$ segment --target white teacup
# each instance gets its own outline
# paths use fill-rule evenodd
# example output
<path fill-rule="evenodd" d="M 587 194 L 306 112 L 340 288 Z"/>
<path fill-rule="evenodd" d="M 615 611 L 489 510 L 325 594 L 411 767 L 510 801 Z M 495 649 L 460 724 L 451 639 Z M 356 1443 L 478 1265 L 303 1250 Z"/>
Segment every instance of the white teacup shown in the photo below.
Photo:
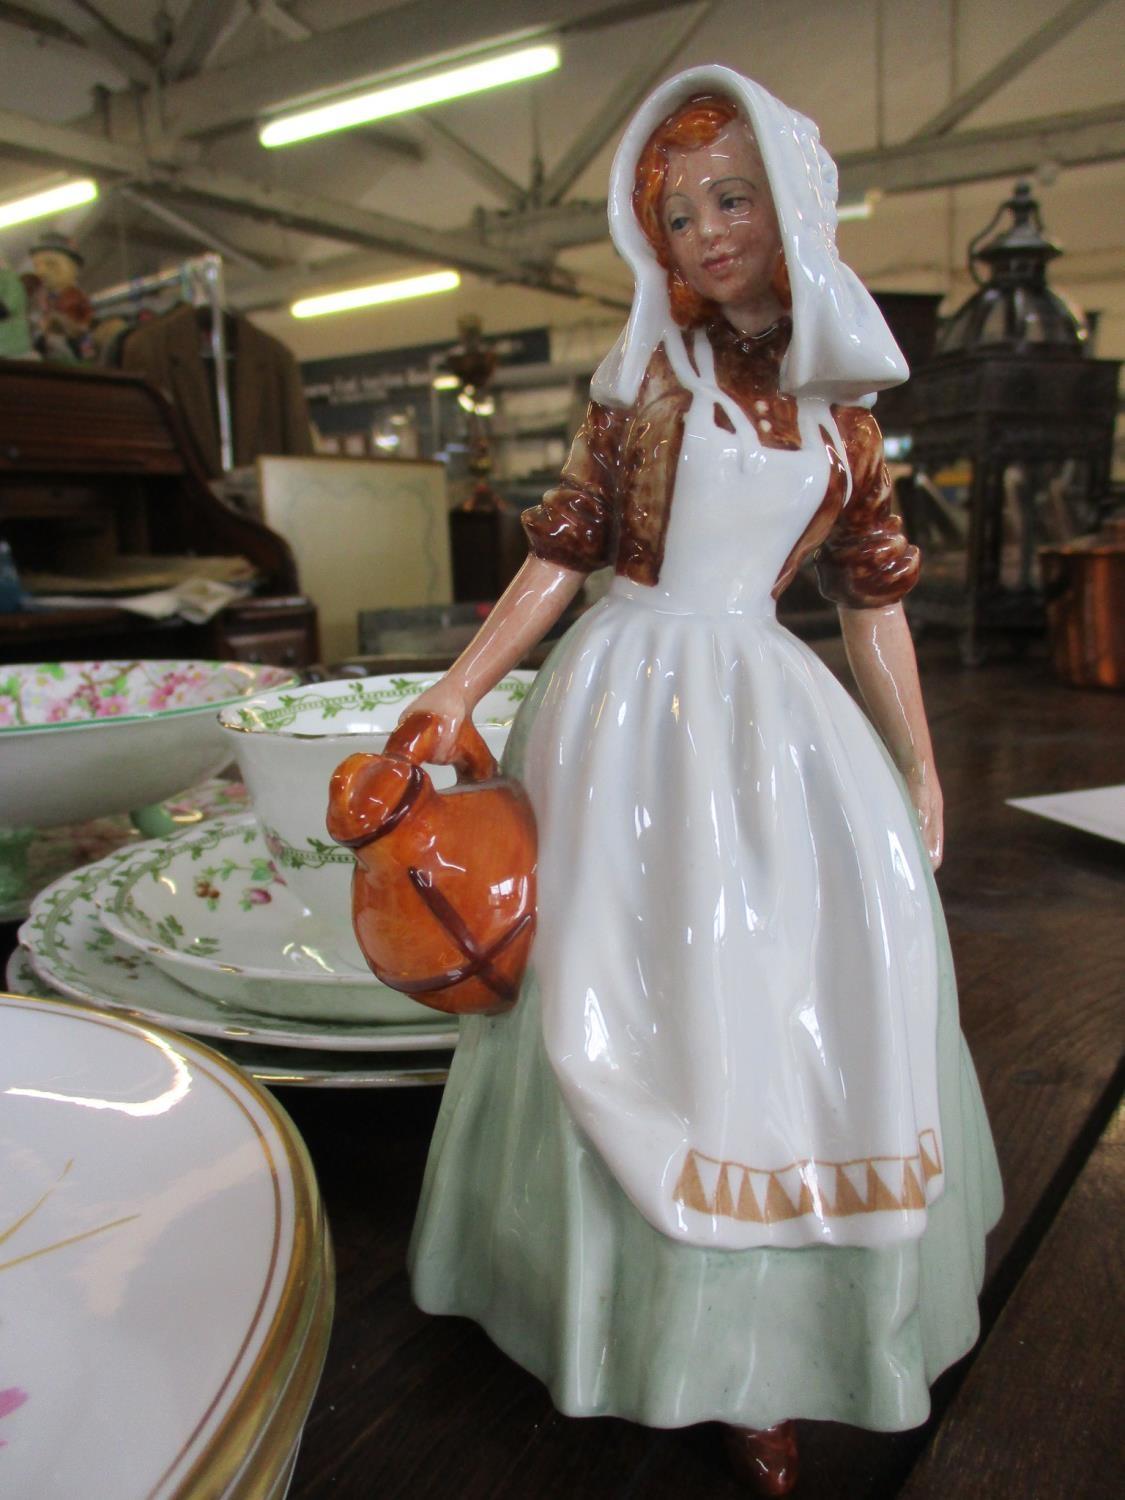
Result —
<path fill-rule="evenodd" d="M 352 932 L 350 891 L 354 859 L 351 853 L 332 842 L 325 828 L 329 781 L 337 765 L 351 753 L 380 753 L 408 704 L 436 680 L 433 676 L 394 675 L 328 682 L 262 694 L 223 710 L 218 721 L 233 739 L 235 753 L 268 847 L 285 880 L 311 912 L 327 925 L 337 956 L 364 973 L 368 968 Z M 534 672 L 513 670 L 481 701 L 474 713 L 474 723 L 498 760 L 515 714 L 528 691 Z M 448 767 L 435 767 L 432 781 L 439 787 L 451 784 L 455 775 Z"/>

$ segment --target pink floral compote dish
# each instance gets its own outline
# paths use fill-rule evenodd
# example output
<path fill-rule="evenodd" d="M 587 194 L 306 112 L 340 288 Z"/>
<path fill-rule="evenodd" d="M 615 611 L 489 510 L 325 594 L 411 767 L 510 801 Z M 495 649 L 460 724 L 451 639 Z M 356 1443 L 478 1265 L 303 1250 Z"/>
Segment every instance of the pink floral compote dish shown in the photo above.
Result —
<path fill-rule="evenodd" d="M 153 807 L 220 770 L 232 759 L 229 741 L 217 728 L 216 715 L 223 707 L 295 680 L 292 670 L 254 664 L 191 660 L 94 660 L 13 665 L 0 668 L 0 902 L 16 897 L 25 885 L 27 849 L 32 831 L 132 811 L 143 831 L 156 835 L 174 827 Z"/>

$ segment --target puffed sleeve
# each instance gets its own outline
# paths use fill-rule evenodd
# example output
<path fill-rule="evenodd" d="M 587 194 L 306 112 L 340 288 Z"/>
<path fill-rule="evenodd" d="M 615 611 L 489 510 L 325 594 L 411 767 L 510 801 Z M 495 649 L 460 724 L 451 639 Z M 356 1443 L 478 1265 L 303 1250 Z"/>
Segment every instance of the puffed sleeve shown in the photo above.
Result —
<path fill-rule="evenodd" d="M 900 518 L 892 511 L 892 487 L 884 459 L 882 436 L 872 414 L 863 408 L 845 407 L 834 412 L 852 472 L 852 494 L 816 557 L 817 582 L 822 595 L 838 605 L 854 609 L 884 607 L 898 602 L 917 583 L 920 561 L 918 549 L 907 541 Z"/>
<path fill-rule="evenodd" d="M 576 435 L 558 485 L 546 494 L 541 503 L 525 512 L 522 518 L 532 554 L 575 571 L 590 572 L 613 561 L 611 550 L 614 539 L 622 440 L 628 413 L 591 403 Z"/>

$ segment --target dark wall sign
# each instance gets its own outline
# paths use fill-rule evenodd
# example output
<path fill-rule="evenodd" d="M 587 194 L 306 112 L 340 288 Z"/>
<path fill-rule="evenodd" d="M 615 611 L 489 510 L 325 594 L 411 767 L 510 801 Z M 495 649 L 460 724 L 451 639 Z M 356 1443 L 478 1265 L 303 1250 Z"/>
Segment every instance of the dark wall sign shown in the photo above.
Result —
<path fill-rule="evenodd" d="M 303 362 L 300 368 L 311 417 L 321 433 L 329 437 L 368 431 L 391 411 L 410 412 L 422 434 L 430 434 L 432 381 L 446 355 L 458 341 L 450 341 L 407 348 Z M 548 362 L 550 358 L 549 330 L 543 328 L 486 336 L 486 340 L 496 348 L 501 365 L 508 366 Z"/>

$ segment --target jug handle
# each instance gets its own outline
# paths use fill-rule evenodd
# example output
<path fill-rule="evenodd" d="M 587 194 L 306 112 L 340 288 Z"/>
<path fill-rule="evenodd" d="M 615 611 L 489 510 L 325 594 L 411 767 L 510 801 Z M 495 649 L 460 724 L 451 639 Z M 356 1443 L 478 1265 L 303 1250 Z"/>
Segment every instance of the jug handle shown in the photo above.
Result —
<path fill-rule="evenodd" d="M 436 715 L 424 711 L 408 715 L 389 737 L 385 749 L 386 755 L 403 757 L 416 765 L 431 760 L 439 729 L 439 721 Z M 498 775 L 498 766 L 490 750 L 470 719 L 466 718 L 462 723 L 450 761 L 457 773 L 458 782 L 488 780 Z"/>

